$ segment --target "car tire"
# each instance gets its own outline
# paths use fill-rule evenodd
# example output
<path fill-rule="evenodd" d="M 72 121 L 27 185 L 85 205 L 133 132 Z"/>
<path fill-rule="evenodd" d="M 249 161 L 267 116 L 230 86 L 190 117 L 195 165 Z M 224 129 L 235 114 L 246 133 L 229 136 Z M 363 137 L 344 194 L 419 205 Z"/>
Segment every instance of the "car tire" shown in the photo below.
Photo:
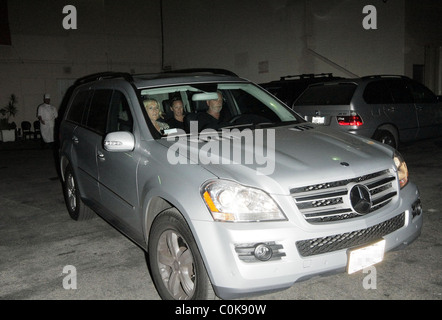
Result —
<path fill-rule="evenodd" d="M 73 172 L 72 168 L 69 164 L 65 171 L 63 185 L 63 192 L 66 206 L 69 214 L 72 219 L 77 221 L 88 220 L 94 217 L 95 213 L 91 209 L 85 205 L 81 199 L 77 181 Z"/>
<path fill-rule="evenodd" d="M 208 300 L 217 298 L 214 292 L 202 259 L 195 241 L 189 228 L 183 216 L 175 209 L 167 209 L 156 218 L 152 226 L 150 234 L 147 257 L 153 281 L 161 298 L 165 300 Z"/>
<path fill-rule="evenodd" d="M 398 142 L 394 135 L 389 131 L 387 130 L 377 130 L 374 135 L 373 138 L 373 139 L 382 143 L 390 146 L 397 150 L 398 147 Z"/>

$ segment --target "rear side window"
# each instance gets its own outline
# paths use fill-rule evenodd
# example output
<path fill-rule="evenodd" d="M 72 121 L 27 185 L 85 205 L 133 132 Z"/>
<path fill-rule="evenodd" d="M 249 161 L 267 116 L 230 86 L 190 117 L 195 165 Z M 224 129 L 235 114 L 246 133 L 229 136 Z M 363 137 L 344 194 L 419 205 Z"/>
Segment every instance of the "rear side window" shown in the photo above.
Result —
<path fill-rule="evenodd" d="M 306 89 L 302 95 L 297 100 L 294 105 L 349 105 L 352 98 L 357 87 L 357 85 L 352 83 L 343 83 L 340 84 L 312 86 Z"/>
<path fill-rule="evenodd" d="M 393 99 L 389 90 L 385 83 L 385 81 L 375 81 L 368 84 L 367 85 L 365 90 L 363 96 L 364 99 L 367 104 L 380 104 L 393 103 Z"/>
<path fill-rule="evenodd" d="M 83 123 L 82 122 L 83 116 L 85 112 L 87 109 L 89 103 L 90 91 L 82 91 L 78 93 L 77 94 L 72 103 L 66 118 L 66 120 L 79 124 Z"/>
<path fill-rule="evenodd" d="M 385 80 L 386 86 L 390 89 L 394 103 L 413 103 L 413 101 L 410 90 L 405 85 L 404 81 L 400 80 Z"/>
<path fill-rule="evenodd" d="M 112 95 L 112 90 L 96 90 L 92 99 L 87 120 L 87 127 L 100 134 L 104 134 L 106 129 L 108 111 L 110 102 Z"/>
<path fill-rule="evenodd" d="M 414 82 L 410 82 L 410 85 L 412 92 L 413 99 L 415 103 L 437 103 L 437 98 L 435 94 L 433 92 L 423 85 L 417 82 L 413 81 Z"/>
<path fill-rule="evenodd" d="M 112 97 L 112 101 L 110 107 L 109 117 L 108 122 L 107 133 L 119 131 L 124 131 L 133 132 L 133 119 L 128 102 L 126 98 L 122 92 L 118 91 L 114 91 L 114 93 Z"/>

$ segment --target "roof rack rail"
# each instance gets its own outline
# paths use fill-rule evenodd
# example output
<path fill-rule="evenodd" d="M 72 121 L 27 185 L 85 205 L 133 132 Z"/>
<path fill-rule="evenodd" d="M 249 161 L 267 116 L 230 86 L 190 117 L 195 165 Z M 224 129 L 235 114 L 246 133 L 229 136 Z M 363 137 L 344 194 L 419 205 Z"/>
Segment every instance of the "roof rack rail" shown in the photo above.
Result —
<path fill-rule="evenodd" d="M 333 74 L 331 73 L 322 73 L 318 74 L 307 74 L 291 75 L 280 77 L 280 81 L 282 81 L 286 80 L 290 78 L 295 78 L 299 77 L 299 79 L 309 79 L 317 77 L 333 77 Z"/>
<path fill-rule="evenodd" d="M 365 79 L 382 78 L 394 78 L 409 79 L 409 77 L 401 75 L 396 75 L 384 74 L 382 75 L 370 75 L 361 77 L 361 79 Z"/>
<path fill-rule="evenodd" d="M 123 78 L 130 82 L 134 82 L 132 75 L 128 73 L 120 72 L 99 72 L 101 73 L 97 73 L 85 76 L 76 80 L 75 85 L 85 84 L 86 83 L 90 82 L 104 79 Z"/>
<path fill-rule="evenodd" d="M 214 68 L 188 68 L 190 69 L 185 69 L 171 70 L 163 72 L 164 73 L 208 73 L 226 75 L 237 77 L 238 77 L 238 75 L 231 71 L 226 69 Z"/>

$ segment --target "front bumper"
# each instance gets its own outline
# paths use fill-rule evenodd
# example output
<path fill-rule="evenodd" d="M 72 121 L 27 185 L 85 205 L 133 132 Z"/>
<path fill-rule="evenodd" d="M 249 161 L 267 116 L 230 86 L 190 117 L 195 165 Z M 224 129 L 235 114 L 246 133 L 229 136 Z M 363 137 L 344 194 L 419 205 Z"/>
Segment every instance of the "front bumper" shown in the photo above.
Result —
<path fill-rule="evenodd" d="M 192 221 L 195 231 L 198 236 L 197 240 L 210 278 L 215 291 L 220 298 L 231 299 L 290 288 L 294 283 L 317 275 L 345 271 L 348 259 L 347 250 L 382 238 L 386 240 L 385 252 L 410 244 L 420 235 L 423 219 L 421 212 L 417 212 L 416 205 L 419 201 L 419 194 L 416 186 L 410 183 L 401 191 L 399 200 L 394 210 L 378 212 L 374 215 L 341 222 L 316 225 L 305 223 L 292 219 L 282 222 L 250 223 L 225 223 L 201 221 Z M 253 258 L 253 248 L 262 243 L 272 246 L 277 253 L 274 258 L 267 261 L 261 261 Z M 248 257 L 244 258 L 244 251 L 237 248 L 250 248 Z M 300 244 L 307 246 L 306 252 Z M 312 251 L 308 248 L 316 246 Z"/>

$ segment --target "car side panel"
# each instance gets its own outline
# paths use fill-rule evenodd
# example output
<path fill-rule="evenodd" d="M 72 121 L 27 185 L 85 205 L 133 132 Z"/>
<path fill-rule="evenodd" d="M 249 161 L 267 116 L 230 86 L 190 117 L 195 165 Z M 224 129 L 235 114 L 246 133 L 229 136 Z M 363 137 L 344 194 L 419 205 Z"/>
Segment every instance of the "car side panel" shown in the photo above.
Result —
<path fill-rule="evenodd" d="M 100 198 L 98 184 L 97 157 L 97 151 L 96 147 L 101 141 L 101 136 L 98 135 L 82 127 L 77 127 L 73 133 L 72 140 L 72 150 L 71 159 L 76 159 L 73 163 L 73 169 L 78 178 L 81 194 L 85 202 L 100 203 Z"/>

